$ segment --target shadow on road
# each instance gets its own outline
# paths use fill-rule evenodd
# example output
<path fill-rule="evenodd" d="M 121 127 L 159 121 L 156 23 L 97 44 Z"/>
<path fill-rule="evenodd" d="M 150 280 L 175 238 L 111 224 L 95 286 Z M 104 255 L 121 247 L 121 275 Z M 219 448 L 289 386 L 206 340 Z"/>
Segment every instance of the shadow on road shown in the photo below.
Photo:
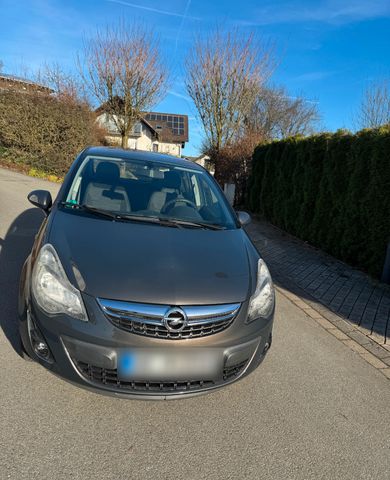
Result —
<path fill-rule="evenodd" d="M 6 337 L 16 352 L 21 356 L 21 348 L 18 330 L 17 301 L 19 278 L 22 266 L 30 251 L 34 241 L 35 236 L 38 231 L 44 217 L 43 212 L 37 208 L 31 208 L 20 214 L 11 224 L 4 239 L 0 239 L 0 321 L 1 327 Z"/>

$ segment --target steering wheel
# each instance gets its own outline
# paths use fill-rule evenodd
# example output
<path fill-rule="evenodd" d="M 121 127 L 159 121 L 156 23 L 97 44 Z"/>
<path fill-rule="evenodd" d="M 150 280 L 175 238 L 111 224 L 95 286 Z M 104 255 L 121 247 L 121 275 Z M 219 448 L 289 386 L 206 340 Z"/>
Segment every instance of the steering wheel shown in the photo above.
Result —
<path fill-rule="evenodd" d="M 179 199 L 174 199 L 167 202 L 164 206 L 161 211 L 161 213 L 166 213 L 168 209 L 169 206 L 178 203 L 185 203 L 196 210 L 197 210 L 197 206 L 191 201 L 187 199 L 183 198 L 177 198 Z"/>

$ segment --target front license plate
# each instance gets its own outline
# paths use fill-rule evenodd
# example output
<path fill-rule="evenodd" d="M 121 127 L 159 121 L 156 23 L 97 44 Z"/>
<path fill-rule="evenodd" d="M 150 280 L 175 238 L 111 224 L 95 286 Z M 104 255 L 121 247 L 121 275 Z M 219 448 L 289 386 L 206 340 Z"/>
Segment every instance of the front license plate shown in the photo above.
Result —
<path fill-rule="evenodd" d="M 182 351 L 172 351 L 161 349 L 153 349 L 146 348 L 142 349 L 134 349 L 118 353 L 118 377 L 123 380 L 146 381 L 173 381 L 210 380 L 215 378 L 222 372 L 223 358 L 220 350 L 206 349 L 197 349 Z"/>

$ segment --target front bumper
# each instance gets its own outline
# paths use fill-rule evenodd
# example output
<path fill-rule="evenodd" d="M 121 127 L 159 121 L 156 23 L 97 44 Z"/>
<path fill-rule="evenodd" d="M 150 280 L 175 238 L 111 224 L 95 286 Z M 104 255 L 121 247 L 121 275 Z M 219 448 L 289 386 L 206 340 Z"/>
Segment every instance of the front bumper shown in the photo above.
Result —
<path fill-rule="evenodd" d="M 256 368 L 262 361 L 271 343 L 272 335 L 273 313 L 268 317 L 246 324 L 247 304 L 243 304 L 232 325 L 223 331 L 206 337 L 171 341 L 164 339 L 146 337 L 121 330 L 112 324 L 106 317 L 93 297 L 82 294 L 89 318 L 89 322 L 83 322 L 64 315 L 49 316 L 40 310 L 31 298 L 26 317 L 21 318 L 21 337 L 26 349 L 31 352 L 31 344 L 27 326 L 27 314 L 31 316 L 33 323 L 49 347 L 51 355 L 50 362 L 35 356 L 37 361 L 58 375 L 73 383 L 91 390 L 122 397 L 144 399 L 162 399 L 186 397 L 206 393 L 243 378 Z M 189 349 L 212 349 L 223 358 L 223 364 L 216 374 L 202 378 L 150 380 L 146 378 L 141 380 L 121 379 L 118 373 L 118 356 L 124 350 L 138 349 L 140 348 L 176 350 L 184 356 Z"/>

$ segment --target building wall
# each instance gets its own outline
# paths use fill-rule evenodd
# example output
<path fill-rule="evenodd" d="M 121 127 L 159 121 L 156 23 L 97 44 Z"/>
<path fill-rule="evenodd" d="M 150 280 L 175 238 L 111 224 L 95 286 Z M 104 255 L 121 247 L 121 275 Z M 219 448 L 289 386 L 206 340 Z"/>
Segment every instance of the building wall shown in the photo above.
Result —
<path fill-rule="evenodd" d="M 142 136 L 138 137 L 129 137 L 128 142 L 128 148 L 132 149 L 148 151 L 156 151 L 160 153 L 170 154 L 171 155 L 180 156 L 181 152 L 181 145 L 173 143 L 161 142 L 156 139 L 152 137 L 150 130 L 143 128 Z"/>
<path fill-rule="evenodd" d="M 213 164 L 210 161 L 210 157 L 206 155 L 204 155 L 195 160 L 195 164 L 196 163 L 200 165 L 207 170 L 212 175 L 214 175 L 215 171 Z"/>
<path fill-rule="evenodd" d="M 179 156 L 181 155 L 181 144 L 173 143 L 155 142 L 159 144 L 158 150 L 160 153 L 164 153 L 172 155 Z"/>

